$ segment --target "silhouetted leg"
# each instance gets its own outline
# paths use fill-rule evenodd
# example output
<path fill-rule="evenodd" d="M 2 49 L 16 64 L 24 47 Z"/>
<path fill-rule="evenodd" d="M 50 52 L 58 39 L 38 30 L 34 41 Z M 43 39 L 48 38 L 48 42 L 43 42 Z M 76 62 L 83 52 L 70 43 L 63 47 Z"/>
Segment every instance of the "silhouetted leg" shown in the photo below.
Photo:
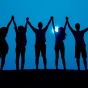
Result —
<path fill-rule="evenodd" d="M 87 59 L 86 61 L 87 56 L 86 47 L 83 47 L 82 50 L 82 56 L 85 69 L 86 71 L 87 69 Z"/>
<path fill-rule="evenodd" d="M 56 54 L 56 59 L 55 63 L 56 65 L 56 69 L 58 69 L 58 57 L 59 53 L 57 51 Z"/>
<path fill-rule="evenodd" d="M 24 68 L 25 60 L 25 48 L 24 46 L 21 52 L 22 61 L 21 62 L 21 70 L 25 69 Z"/>
<path fill-rule="evenodd" d="M 86 58 L 83 58 L 83 59 L 85 70 L 87 70 L 87 62 Z"/>
<path fill-rule="evenodd" d="M 36 61 L 36 69 L 38 69 L 39 59 L 40 51 L 40 47 L 37 45 L 35 45 L 35 49 Z"/>
<path fill-rule="evenodd" d="M 55 61 L 56 69 L 58 69 L 58 62 L 59 54 L 59 50 L 57 46 L 55 46 L 55 59 L 56 57 Z"/>
<path fill-rule="evenodd" d="M 20 52 L 20 48 L 16 47 L 16 69 L 19 70 L 19 62 Z"/>
<path fill-rule="evenodd" d="M 41 51 L 43 59 L 44 65 L 44 69 L 46 69 L 46 45 L 45 44 L 41 47 Z"/>
<path fill-rule="evenodd" d="M 45 70 L 46 68 L 46 57 L 43 57 L 44 67 Z"/>
<path fill-rule="evenodd" d="M 80 69 L 80 53 L 81 49 L 80 51 L 81 47 L 77 46 L 75 46 L 75 56 L 78 69 L 79 71 Z"/>
<path fill-rule="evenodd" d="M 77 63 L 78 70 L 80 70 L 80 58 L 78 58 L 76 59 Z"/>
<path fill-rule="evenodd" d="M 1 60 L 1 69 L 2 71 L 5 63 L 5 60 L 6 54 L 3 54 Z"/>
<path fill-rule="evenodd" d="M 62 62 L 64 67 L 64 70 L 66 70 L 66 66 L 65 57 L 65 49 L 63 44 L 60 49 L 61 53 Z"/>
<path fill-rule="evenodd" d="M 3 41 L 1 47 L 0 45 L 1 49 L 0 47 L 1 51 L 0 50 L 1 58 L 1 69 L 2 71 L 5 64 L 5 61 L 6 55 L 8 52 L 8 45 L 5 40 L 4 43 Z"/>
<path fill-rule="evenodd" d="M 65 59 L 66 58 L 62 57 L 63 67 L 64 65 L 64 70 L 66 70 L 66 66 Z"/>

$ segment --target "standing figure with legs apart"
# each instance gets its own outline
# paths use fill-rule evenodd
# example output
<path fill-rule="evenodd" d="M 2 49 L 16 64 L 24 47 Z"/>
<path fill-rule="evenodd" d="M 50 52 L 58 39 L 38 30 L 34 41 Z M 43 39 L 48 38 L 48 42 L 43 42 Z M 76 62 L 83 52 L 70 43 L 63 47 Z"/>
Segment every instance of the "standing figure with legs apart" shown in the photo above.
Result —
<path fill-rule="evenodd" d="M 58 64 L 59 52 L 61 53 L 62 63 L 63 61 L 64 70 L 66 70 L 66 66 L 65 55 L 65 48 L 63 40 L 64 41 L 66 37 L 65 28 L 66 30 L 67 20 L 65 23 L 64 27 L 60 27 L 58 28 L 58 32 L 55 31 L 54 19 L 53 21 L 52 19 L 52 23 L 55 35 L 55 48 L 54 46 L 55 52 L 55 61 L 56 69 L 58 69 Z"/>
<path fill-rule="evenodd" d="M 36 36 L 35 48 L 36 62 L 36 69 L 38 69 L 39 60 L 40 52 L 40 50 L 43 58 L 44 65 L 44 69 L 46 69 L 46 42 L 45 44 L 46 40 L 45 35 L 48 28 L 50 24 L 52 19 L 54 18 L 52 16 L 49 21 L 45 27 L 46 28 L 42 28 L 43 26 L 42 22 L 39 22 L 38 25 L 38 29 L 33 27 L 29 20 L 27 20 L 27 22 L 35 34 Z"/>
<path fill-rule="evenodd" d="M 17 27 L 16 23 L 14 19 L 14 15 L 13 17 L 14 29 L 15 29 L 16 35 L 16 69 L 19 70 L 19 63 L 20 53 L 21 55 L 21 59 L 22 57 L 21 64 L 21 70 L 23 70 L 24 69 L 25 59 L 26 46 L 27 42 L 26 36 L 27 26 L 27 21 L 25 25 L 25 26 L 20 25 L 20 26 Z"/>

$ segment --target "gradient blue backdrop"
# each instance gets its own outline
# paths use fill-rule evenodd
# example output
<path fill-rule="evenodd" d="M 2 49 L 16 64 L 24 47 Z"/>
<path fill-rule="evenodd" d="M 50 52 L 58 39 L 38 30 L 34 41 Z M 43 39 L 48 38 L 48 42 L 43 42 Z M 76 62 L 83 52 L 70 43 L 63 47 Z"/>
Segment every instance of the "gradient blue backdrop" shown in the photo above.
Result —
<path fill-rule="evenodd" d="M 37 28 L 37 23 L 40 21 L 42 21 L 44 26 L 45 26 L 50 18 L 50 16 L 54 16 L 55 25 L 58 26 L 64 26 L 65 21 L 65 17 L 68 15 L 71 26 L 75 29 L 74 25 L 75 25 L 76 22 L 79 22 L 81 26 L 81 29 L 88 27 L 88 10 L 87 6 L 88 4 L 88 0 L 1 0 L 0 3 L 0 27 L 5 26 L 6 26 L 10 19 L 13 14 L 15 16 L 15 20 L 18 26 L 21 25 L 25 25 L 26 20 L 25 20 L 27 16 L 30 18 L 30 22 L 34 25 L 33 26 Z M 12 23 L 9 29 L 8 35 L 7 35 L 6 39 L 9 45 L 9 51 L 6 57 L 6 62 L 4 68 L 4 70 L 12 70 L 16 69 L 15 66 L 15 35 L 14 26 Z M 74 57 L 74 51 L 75 43 L 74 38 L 72 34 L 68 28 L 68 26 L 66 29 L 67 37 L 65 41 L 65 53 L 67 69 L 77 69 L 76 60 Z M 25 69 L 35 69 L 35 54 L 34 49 L 35 39 L 35 35 L 28 25 L 27 36 L 27 42 L 25 60 Z M 55 69 L 55 54 L 54 49 L 55 37 L 53 33 L 52 32 L 52 25 L 50 25 L 46 34 L 46 39 L 47 51 L 46 49 L 47 55 L 46 53 L 47 59 L 47 68 L 50 69 Z M 84 37 L 86 44 L 87 52 L 87 56 L 88 54 L 88 37 L 87 39 L 88 32 L 87 32 Z M 41 55 L 40 57 L 39 64 L 39 68 L 43 68 L 43 61 Z M 58 64 L 59 69 L 63 69 L 62 61 L 60 57 L 59 62 L 59 66 Z M 81 69 L 84 70 L 84 67 L 82 57 L 81 60 Z"/>

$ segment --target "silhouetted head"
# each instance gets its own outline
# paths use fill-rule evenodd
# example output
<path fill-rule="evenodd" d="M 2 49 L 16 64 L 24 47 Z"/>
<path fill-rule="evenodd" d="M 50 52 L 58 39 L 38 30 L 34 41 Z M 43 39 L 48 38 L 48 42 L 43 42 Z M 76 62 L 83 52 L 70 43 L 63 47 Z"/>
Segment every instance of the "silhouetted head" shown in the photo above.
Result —
<path fill-rule="evenodd" d="M 42 29 L 43 25 L 42 22 L 39 22 L 38 24 L 39 30 Z"/>
<path fill-rule="evenodd" d="M 64 29 L 63 27 L 59 27 L 58 30 L 59 31 L 61 32 L 65 30 Z"/>
<path fill-rule="evenodd" d="M 80 25 L 81 24 L 77 23 L 75 25 L 76 30 L 79 31 L 80 29 Z"/>
<path fill-rule="evenodd" d="M 6 37 L 7 31 L 7 27 L 4 27 L 0 28 L 0 36 L 2 36 L 2 38 Z"/>
<path fill-rule="evenodd" d="M 19 26 L 18 29 L 18 31 L 23 33 L 25 30 L 25 28 L 23 26 Z"/>
<path fill-rule="evenodd" d="M 66 34 L 64 28 L 63 27 L 59 27 L 58 31 L 59 31 L 60 38 L 63 40 L 66 38 Z"/>

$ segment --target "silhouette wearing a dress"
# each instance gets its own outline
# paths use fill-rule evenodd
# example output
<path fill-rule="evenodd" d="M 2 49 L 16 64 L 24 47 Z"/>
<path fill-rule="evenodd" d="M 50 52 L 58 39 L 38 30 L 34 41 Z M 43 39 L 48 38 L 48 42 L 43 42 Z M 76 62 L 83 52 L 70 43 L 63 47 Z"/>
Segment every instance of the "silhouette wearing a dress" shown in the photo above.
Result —
<path fill-rule="evenodd" d="M 51 20 L 54 18 L 51 17 L 49 21 L 45 27 L 46 28 L 42 28 L 43 26 L 42 22 L 39 22 L 38 25 L 38 29 L 33 27 L 29 21 L 27 19 L 27 22 L 31 28 L 34 32 L 36 36 L 34 37 L 36 37 L 35 48 L 36 64 L 36 69 L 38 69 L 39 60 L 40 52 L 41 52 L 43 59 L 44 65 L 44 69 L 46 69 L 46 62 L 47 64 L 46 59 L 46 42 L 45 44 L 46 41 L 45 34 L 51 22 Z"/>
<path fill-rule="evenodd" d="M 55 61 L 56 69 L 58 69 L 58 63 L 59 53 L 61 53 L 62 62 L 64 67 L 64 70 L 66 70 L 66 66 L 65 57 L 65 50 L 64 41 L 66 37 L 65 28 L 66 30 L 67 20 L 65 23 L 64 27 L 60 27 L 58 28 L 58 32 L 55 31 L 54 19 L 53 21 L 52 19 L 52 23 L 55 35 L 55 48 L 54 46 L 55 52 Z"/>
<path fill-rule="evenodd" d="M 14 15 L 13 17 L 14 29 L 15 29 L 16 35 L 16 69 L 19 70 L 19 62 L 20 54 L 22 59 L 21 60 L 21 70 L 23 70 L 24 69 L 25 59 L 26 46 L 27 42 L 26 35 L 27 27 L 27 23 L 26 21 L 25 27 L 21 25 L 17 27 L 16 23 L 14 19 Z"/>
<path fill-rule="evenodd" d="M 80 31 L 80 25 L 81 24 L 77 23 L 75 25 L 76 30 L 72 30 L 74 29 L 70 26 L 69 20 L 68 22 L 68 18 L 67 17 L 68 26 L 73 35 L 75 39 L 75 56 L 77 63 L 78 70 L 80 70 L 80 54 L 82 54 L 82 56 L 84 64 L 85 70 L 87 70 L 87 62 L 86 57 L 87 59 L 86 45 L 84 39 L 84 35 L 88 30 L 88 28 L 84 28 L 86 29 Z"/>
<path fill-rule="evenodd" d="M 7 34 L 9 29 L 9 27 L 12 21 L 12 17 L 10 21 L 7 25 L 7 27 L 4 27 L 0 28 L 0 52 L 1 64 L 1 68 L 0 68 L 2 71 L 5 64 L 6 53 L 7 55 L 8 53 L 9 47 L 7 42 L 6 39 Z"/>

